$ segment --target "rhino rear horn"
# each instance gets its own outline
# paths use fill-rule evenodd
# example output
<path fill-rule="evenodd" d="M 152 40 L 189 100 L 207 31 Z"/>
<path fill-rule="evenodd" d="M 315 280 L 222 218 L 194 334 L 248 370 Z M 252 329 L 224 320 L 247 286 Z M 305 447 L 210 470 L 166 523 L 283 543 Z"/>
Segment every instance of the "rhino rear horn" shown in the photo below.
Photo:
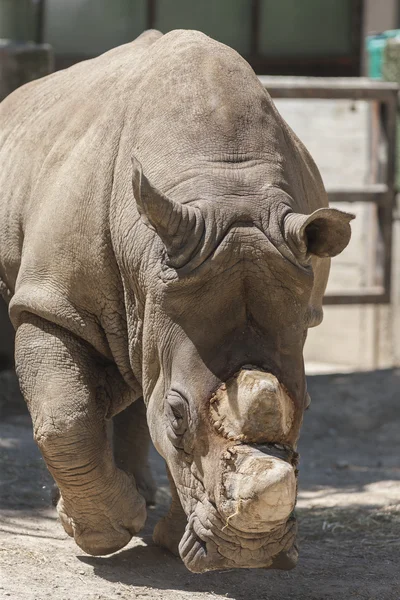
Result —
<path fill-rule="evenodd" d="M 295 245 L 298 251 L 302 254 L 311 254 L 320 257 L 333 257 L 343 251 L 350 241 L 351 234 L 350 221 L 355 218 L 354 215 L 335 209 L 325 208 L 317 210 L 309 215 L 290 213 L 285 217 L 285 235 L 286 239 L 291 246 Z"/>
<path fill-rule="evenodd" d="M 132 160 L 133 170 L 133 191 L 139 213 L 143 222 L 160 237 L 165 247 L 168 257 L 167 264 L 173 268 L 177 269 L 181 268 L 187 264 L 198 247 L 203 236 L 204 230 L 204 221 L 199 208 L 188 205 L 182 204 L 171 199 L 155 188 L 144 175 L 140 162 L 134 156 Z"/>

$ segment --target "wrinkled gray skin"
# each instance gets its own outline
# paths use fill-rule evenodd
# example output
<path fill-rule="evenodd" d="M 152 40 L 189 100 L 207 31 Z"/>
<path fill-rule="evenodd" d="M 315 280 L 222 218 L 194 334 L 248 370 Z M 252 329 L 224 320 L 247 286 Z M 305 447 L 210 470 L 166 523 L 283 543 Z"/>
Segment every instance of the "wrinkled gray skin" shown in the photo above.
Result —
<path fill-rule="evenodd" d="M 278 113 L 248 64 L 234 51 L 198 32 L 174 31 L 165 36 L 150 30 L 131 43 L 19 89 L 1 104 L 0 192 L 0 277 L 16 333 L 16 361 L 19 380 L 33 419 L 35 438 L 61 493 L 58 510 L 63 526 L 85 552 L 104 555 L 123 547 L 145 522 L 145 498 L 151 503 L 155 490 L 147 464 L 148 431 L 168 466 L 173 498 L 170 513 L 155 527 L 155 541 L 180 554 L 191 571 L 241 567 L 291 568 L 296 561 L 294 506 L 296 498 L 296 444 L 307 399 L 302 353 L 308 327 L 318 325 L 322 318 L 321 302 L 329 270 L 329 259 L 349 243 L 351 216 L 329 209 L 320 174 L 308 153 Z M 114 455 L 107 437 L 107 423 L 114 415 Z"/>

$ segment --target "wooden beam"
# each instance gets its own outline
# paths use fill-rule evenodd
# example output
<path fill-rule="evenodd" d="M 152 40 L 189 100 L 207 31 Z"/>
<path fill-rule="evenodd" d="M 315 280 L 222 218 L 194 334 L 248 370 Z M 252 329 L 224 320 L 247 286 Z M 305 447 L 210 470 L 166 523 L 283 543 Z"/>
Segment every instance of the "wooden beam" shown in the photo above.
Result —
<path fill-rule="evenodd" d="M 351 290 L 345 290 L 334 294 L 329 293 L 325 294 L 323 301 L 324 305 L 335 305 L 384 304 L 390 303 L 390 290 L 386 290 L 382 287 L 376 286 L 378 287 L 363 288 Z"/>
<path fill-rule="evenodd" d="M 367 184 L 369 185 L 357 186 L 327 186 L 327 191 L 330 202 L 352 202 L 350 203 L 362 202 L 375 203 L 379 205 L 383 205 L 392 202 L 393 195 L 391 192 L 388 196 L 389 189 L 386 184 Z"/>
<path fill-rule="evenodd" d="M 343 78 L 303 77 L 294 77 L 266 76 L 259 76 L 260 81 L 270 94 L 272 98 L 299 98 L 332 99 L 348 99 L 370 101 L 393 102 L 393 98 L 397 98 L 399 87 L 397 83 L 389 82 L 384 82 L 367 78 L 355 78 L 349 77 Z"/>

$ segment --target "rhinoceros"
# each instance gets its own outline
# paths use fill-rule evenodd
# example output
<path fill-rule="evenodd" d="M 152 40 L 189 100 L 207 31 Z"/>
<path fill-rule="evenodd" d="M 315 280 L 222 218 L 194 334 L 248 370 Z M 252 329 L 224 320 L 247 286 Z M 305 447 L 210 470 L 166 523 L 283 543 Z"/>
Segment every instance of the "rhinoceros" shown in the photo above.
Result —
<path fill-rule="evenodd" d="M 297 490 L 297 440 L 308 400 L 302 352 L 308 328 L 319 324 L 331 257 L 342 251 L 349 242 L 351 215 L 329 208 L 321 177 L 309 153 L 284 121 L 248 63 L 233 50 L 199 32 L 179 30 L 165 34 L 148 30 L 133 42 L 19 88 L 1 104 L 0 203 L 0 273 L 2 293 L 9 302 L 9 314 L 16 331 L 16 366 L 20 384 L 32 418 L 35 439 L 60 492 L 57 510 L 64 529 L 87 554 L 102 555 L 120 550 L 145 525 L 146 503 L 154 501 L 154 486 L 147 459 L 150 437 L 167 466 L 172 498 L 170 512 L 155 526 L 154 541 L 180 555 L 188 569 L 195 572 L 236 567 L 293 568 L 297 559 L 295 506 Z M 107 433 L 109 422 L 114 421 L 113 441 Z"/>

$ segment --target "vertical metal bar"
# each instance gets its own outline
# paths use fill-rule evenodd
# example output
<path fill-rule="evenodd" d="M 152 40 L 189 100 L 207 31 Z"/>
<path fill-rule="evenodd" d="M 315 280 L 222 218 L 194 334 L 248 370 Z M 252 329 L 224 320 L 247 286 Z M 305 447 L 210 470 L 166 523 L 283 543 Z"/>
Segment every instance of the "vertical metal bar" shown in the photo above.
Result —
<path fill-rule="evenodd" d="M 44 41 L 45 15 L 45 11 L 46 7 L 45 4 L 45 0 L 35 0 L 36 8 L 36 40 L 35 40 L 37 44 L 42 44 Z"/>
<path fill-rule="evenodd" d="M 156 0 L 147 0 L 147 29 L 151 29 L 155 27 L 156 9 Z"/>
<path fill-rule="evenodd" d="M 374 184 L 374 183 L 382 183 L 382 178 L 380 177 L 378 165 L 379 165 L 379 143 L 381 135 L 380 128 L 380 102 L 375 100 L 374 100 L 369 103 L 368 111 L 369 109 L 369 134 L 368 138 L 369 148 L 369 161 L 368 183 Z"/>
<path fill-rule="evenodd" d="M 360 76 L 361 72 L 361 56 L 362 58 L 364 40 L 363 37 L 363 26 L 365 10 L 365 4 L 364 0 L 351 0 L 351 57 L 353 65 L 354 76 Z"/>
<path fill-rule="evenodd" d="M 380 128 L 380 104 L 377 100 L 368 103 L 369 123 L 368 148 L 368 180 L 370 184 L 380 183 L 382 179 L 379 174 L 379 143 L 381 135 Z M 380 283 L 377 277 L 378 270 L 377 257 L 377 247 L 379 236 L 377 205 L 367 207 L 369 219 L 368 228 L 369 239 L 372 243 L 367 244 L 366 252 L 367 254 L 367 279 L 366 283 L 368 287 L 376 286 Z"/>
<path fill-rule="evenodd" d="M 396 137 L 397 115 L 397 94 L 395 91 L 389 100 L 385 103 L 384 110 L 383 129 L 384 129 L 387 145 L 388 158 L 387 167 L 387 186 L 393 191 L 395 190 L 396 182 L 395 180 L 396 176 Z"/>
<path fill-rule="evenodd" d="M 389 303 L 391 295 L 392 243 L 393 213 L 395 205 L 395 198 L 396 192 L 395 188 L 396 166 L 396 138 L 397 94 L 393 94 L 392 98 L 388 101 L 382 104 L 381 116 L 382 132 L 386 142 L 387 153 L 386 180 L 388 191 L 385 203 L 378 207 L 378 212 L 379 224 L 382 236 L 384 251 L 383 277 L 384 281 L 385 297 Z"/>
<path fill-rule="evenodd" d="M 250 54 L 254 60 L 259 54 L 259 30 L 260 8 L 260 0 L 251 0 L 251 37 Z"/>

